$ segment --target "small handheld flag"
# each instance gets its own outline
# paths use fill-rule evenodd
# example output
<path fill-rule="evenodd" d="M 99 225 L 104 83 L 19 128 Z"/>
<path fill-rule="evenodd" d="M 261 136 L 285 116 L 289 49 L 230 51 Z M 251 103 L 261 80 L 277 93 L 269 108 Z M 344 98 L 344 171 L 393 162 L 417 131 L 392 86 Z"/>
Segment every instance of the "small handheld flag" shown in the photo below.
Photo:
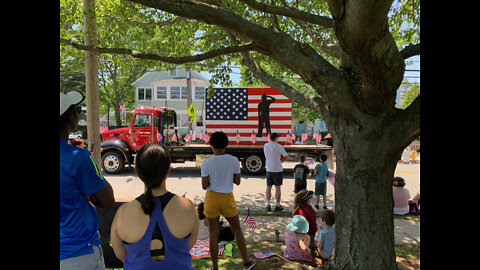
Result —
<path fill-rule="evenodd" d="M 249 208 L 247 208 L 247 215 L 244 221 L 245 224 L 252 229 L 255 230 L 256 226 L 257 226 L 253 218 L 250 214 Z"/>

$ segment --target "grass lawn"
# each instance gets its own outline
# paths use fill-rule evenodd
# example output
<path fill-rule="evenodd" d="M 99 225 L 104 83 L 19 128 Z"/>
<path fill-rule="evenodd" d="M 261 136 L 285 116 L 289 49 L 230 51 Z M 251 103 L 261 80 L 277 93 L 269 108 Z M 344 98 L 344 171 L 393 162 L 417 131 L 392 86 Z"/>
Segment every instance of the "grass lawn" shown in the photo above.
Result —
<path fill-rule="evenodd" d="M 319 269 L 319 265 L 320 261 L 306 262 L 299 262 L 295 261 L 289 262 L 279 257 L 275 256 L 261 260 L 258 260 L 255 268 L 260 270 L 269 269 Z M 420 269 L 420 250 L 419 246 L 409 245 L 397 245 L 395 248 L 397 254 L 396 259 L 399 270 L 407 270 Z M 240 253 L 236 245 L 235 241 L 233 241 L 233 246 L 232 257 L 220 257 L 218 261 L 219 269 L 242 269 L 243 263 Z M 254 252 L 262 250 L 269 249 L 278 254 L 284 256 L 279 247 L 285 243 L 281 242 L 258 241 L 256 242 L 247 242 L 247 251 L 249 258 L 255 258 L 251 254 Z M 249 210 L 253 216 L 283 216 L 292 217 L 292 211 L 269 212 L 258 210 Z M 195 259 L 191 261 L 195 269 L 205 269 L 212 264 L 210 258 L 204 258 L 202 259 Z M 420 220 L 419 216 L 409 215 L 394 215 L 394 219 Z M 247 215 L 247 210 L 239 210 L 239 215 Z"/>
<path fill-rule="evenodd" d="M 319 261 L 311 262 L 299 262 L 295 261 L 289 262 L 279 257 L 275 256 L 260 260 L 256 260 L 257 262 L 255 269 L 314 269 L 319 267 Z M 420 269 L 420 259 L 419 248 L 418 246 L 404 245 L 399 245 L 395 247 L 397 258 L 396 260 L 399 270 L 407 270 Z M 232 256 L 233 257 L 219 258 L 218 263 L 220 269 L 230 270 L 231 269 L 242 269 L 242 261 L 240 253 L 234 241 Z M 260 242 L 251 242 L 247 243 L 247 252 L 252 259 L 254 257 L 251 253 L 265 249 L 269 249 L 278 254 L 283 255 L 280 249 L 282 242 L 274 242 L 262 241 Z M 195 269 L 205 269 L 212 264 L 210 258 L 204 258 L 202 259 L 195 259 L 191 261 Z"/>

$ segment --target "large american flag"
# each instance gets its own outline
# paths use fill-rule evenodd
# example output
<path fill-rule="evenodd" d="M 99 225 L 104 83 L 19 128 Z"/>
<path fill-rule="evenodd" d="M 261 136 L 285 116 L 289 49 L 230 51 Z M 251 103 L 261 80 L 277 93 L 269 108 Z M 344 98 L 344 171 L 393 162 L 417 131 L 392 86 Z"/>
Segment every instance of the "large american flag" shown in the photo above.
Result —
<path fill-rule="evenodd" d="M 258 106 L 261 101 L 262 93 L 277 99 L 269 107 L 269 115 L 271 131 L 280 134 L 279 144 L 284 144 L 287 131 L 291 131 L 291 100 L 286 97 L 276 90 L 271 88 L 215 88 L 215 94 L 210 98 L 206 97 L 206 116 L 205 127 L 209 135 L 216 131 L 222 131 L 226 133 L 229 138 L 230 145 L 237 145 L 236 136 L 238 131 L 240 135 L 239 145 L 253 145 L 251 140 L 252 130 L 258 135 Z M 266 126 L 263 126 L 263 137 L 257 137 L 255 145 L 264 145 L 267 141 L 267 135 Z"/>

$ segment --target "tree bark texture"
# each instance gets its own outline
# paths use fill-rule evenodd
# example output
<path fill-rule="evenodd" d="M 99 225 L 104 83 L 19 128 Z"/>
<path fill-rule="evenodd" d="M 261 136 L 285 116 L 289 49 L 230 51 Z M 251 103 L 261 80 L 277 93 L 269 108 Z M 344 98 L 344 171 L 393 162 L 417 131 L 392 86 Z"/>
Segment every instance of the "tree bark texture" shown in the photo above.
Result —
<path fill-rule="evenodd" d="M 93 156 L 98 164 L 101 164 L 101 152 L 100 145 L 101 141 L 100 134 L 99 107 L 99 89 L 98 66 L 98 52 L 87 50 L 85 52 L 85 67 L 86 89 L 87 117 L 87 146 L 89 150 L 93 151 Z M 84 39 L 87 46 L 95 46 L 97 38 L 97 31 L 95 11 L 95 0 L 83 0 L 84 23 L 85 29 Z"/>
<path fill-rule="evenodd" d="M 404 146 L 391 146 L 397 140 L 389 136 L 381 130 L 388 130 L 390 125 L 378 117 L 373 117 L 367 114 L 362 114 L 353 119 L 339 116 L 331 117 L 329 129 L 332 130 L 334 140 L 336 157 L 335 205 L 336 219 L 336 244 L 335 253 L 332 265 L 334 269 L 396 269 L 394 242 L 392 180 L 395 168 Z"/>

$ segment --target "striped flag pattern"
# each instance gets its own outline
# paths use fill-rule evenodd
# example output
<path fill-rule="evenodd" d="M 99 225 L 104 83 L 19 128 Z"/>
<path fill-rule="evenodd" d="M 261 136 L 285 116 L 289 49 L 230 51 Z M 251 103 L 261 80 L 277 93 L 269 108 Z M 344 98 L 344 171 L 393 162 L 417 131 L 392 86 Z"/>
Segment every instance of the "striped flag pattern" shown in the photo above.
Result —
<path fill-rule="evenodd" d="M 256 226 L 257 226 L 253 218 L 250 214 L 249 208 L 247 208 L 247 215 L 244 221 L 245 224 L 252 229 L 255 230 Z"/>
<path fill-rule="evenodd" d="M 236 135 L 238 130 L 240 137 L 239 145 L 252 145 L 252 130 L 258 134 L 259 115 L 258 117 L 258 106 L 262 101 L 262 93 L 277 99 L 269 106 L 269 114 L 271 133 L 276 132 L 281 136 L 278 142 L 281 144 L 286 144 L 286 139 L 287 131 L 291 129 L 291 111 L 292 107 L 291 100 L 286 97 L 276 90 L 272 88 L 215 88 L 215 94 L 210 98 L 206 97 L 206 112 L 205 127 L 208 133 L 211 134 L 216 131 L 222 131 L 226 133 L 232 145 L 236 145 Z M 267 141 L 267 134 L 266 125 L 263 128 L 263 137 L 256 137 L 256 145 L 264 145 Z"/>

